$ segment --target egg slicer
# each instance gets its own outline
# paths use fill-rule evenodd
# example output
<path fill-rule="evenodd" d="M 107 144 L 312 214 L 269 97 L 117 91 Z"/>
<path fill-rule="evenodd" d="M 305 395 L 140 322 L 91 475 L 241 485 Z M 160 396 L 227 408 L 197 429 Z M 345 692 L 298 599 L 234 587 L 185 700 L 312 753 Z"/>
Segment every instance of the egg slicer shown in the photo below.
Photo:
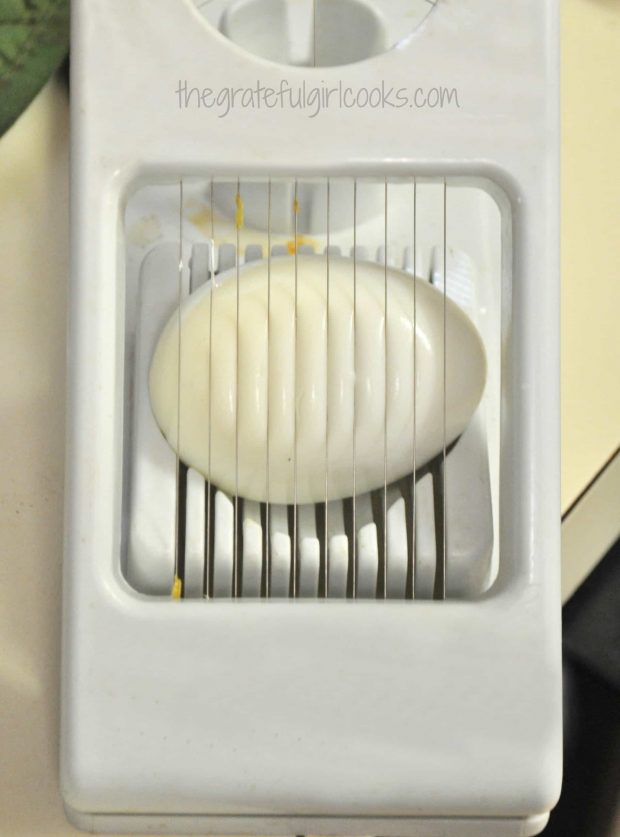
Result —
<path fill-rule="evenodd" d="M 498 5 L 488 0 L 210 0 L 75 0 L 72 13 L 73 218 L 61 755 L 62 790 L 68 817 L 84 831 L 168 834 L 533 835 L 542 830 L 559 793 L 561 773 L 561 682 L 559 560 L 558 145 L 558 9 L 555 0 Z"/>

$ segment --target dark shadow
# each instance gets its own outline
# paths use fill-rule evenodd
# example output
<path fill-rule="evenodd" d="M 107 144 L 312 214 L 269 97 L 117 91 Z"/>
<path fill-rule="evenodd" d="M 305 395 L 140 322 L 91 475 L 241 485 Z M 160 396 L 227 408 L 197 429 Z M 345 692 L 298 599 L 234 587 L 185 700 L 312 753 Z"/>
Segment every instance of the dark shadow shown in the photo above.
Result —
<path fill-rule="evenodd" d="M 544 832 L 545 837 L 616 837 L 620 814 L 620 542 L 612 549 L 564 608 L 563 640 L 564 650 L 565 767 L 561 799 Z"/>

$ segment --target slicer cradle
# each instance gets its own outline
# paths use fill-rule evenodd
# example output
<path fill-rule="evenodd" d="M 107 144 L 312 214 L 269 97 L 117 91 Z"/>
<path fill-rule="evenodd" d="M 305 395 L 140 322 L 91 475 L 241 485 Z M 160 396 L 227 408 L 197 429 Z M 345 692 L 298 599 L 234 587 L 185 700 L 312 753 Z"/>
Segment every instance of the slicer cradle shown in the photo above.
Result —
<path fill-rule="evenodd" d="M 130 532 L 127 561 L 128 578 L 140 591 L 167 595 L 172 583 L 179 527 L 183 530 L 184 596 L 239 595 L 270 597 L 269 559 L 274 548 L 287 568 L 275 587 L 292 595 L 292 570 L 300 571 L 300 596 L 434 597 L 443 553 L 444 528 L 440 525 L 444 485 L 451 498 L 446 507 L 447 558 L 446 595 L 460 597 L 479 597 L 490 584 L 498 566 L 494 546 L 490 456 L 498 420 L 499 379 L 489 375 L 485 400 L 470 428 L 446 456 L 447 472 L 440 457 L 420 472 L 415 482 L 410 475 L 363 498 L 335 501 L 329 494 L 329 469 L 325 463 L 326 503 L 299 507 L 300 527 L 285 508 L 270 515 L 269 502 L 260 505 L 242 498 L 236 513 L 234 497 L 218 494 L 217 486 L 201 483 L 200 475 L 191 468 L 182 472 L 183 519 L 178 522 L 178 472 L 173 450 L 159 432 L 148 397 L 148 372 L 158 337 L 179 303 L 178 244 L 172 242 L 150 249 L 136 280 L 141 287 L 135 325 L 128 323 L 128 334 L 136 333 L 134 383 L 131 483 Z M 372 182 L 328 180 L 319 183 L 314 194 L 302 183 L 316 228 L 316 202 L 324 205 L 323 229 L 313 237 L 298 232 L 297 248 L 302 255 L 324 250 L 317 281 L 326 281 L 331 261 L 346 254 L 359 265 L 371 259 L 412 273 L 416 264 L 427 271 L 430 281 L 443 288 L 444 245 L 430 246 L 435 237 L 448 232 L 443 220 L 443 184 L 410 180 L 390 185 L 389 240 L 386 252 L 383 197 Z M 221 275 L 235 282 L 237 264 L 262 263 L 288 254 L 296 239 L 268 230 L 244 229 L 241 252 L 237 254 L 236 191 L 253 197 L 252 217 L 266 221 L 268 200 L 279 185 L 256 182 L 233 184 L 234 190 L 213 179 L 183 191 L 188 205 L 180 206 L 178 185 L 162 187 L 169 209 L 161 215 L 158 227 L 172 237 L 179 226 L 176 216 L 180 210 L 189 241 L 181 250 L 186 265 L 181 292 L 183 298 L 210 283 L 215 312 Z M 494 202 L 478 190 L 450 189 L 453 217 L 449 229 L 458 228 L 457 240 L 476 250 L 482 277 L 470 255 L 452 247 L 446 251 L 447 291 L 473 319 L 501 303 L 491 284 L 500 269 L 499 218 Z M 327 201 L 328 185 L 330 194 L 340 190 L 375 198 L 375 211 L 362 226 L 330 228 Z M 325 580 L 330 571 L 332 542 L 337 565 L 346 550 L 345 580 L 331 591 Z M 141 224 L 151 207 L 150 192 L 129 209 L 129 228 Z M 496 355 L 499 347 L 499 310 L 486 333 L 487 355 Z M 239 549 L 237 586 L 233 585 L 236 545 Z M 213 193 L 231 198 L 226 216 L 223 197 L 216 204 Z M 261 240 L 286 242 L 272 245 L 269 257 Z M 158 490 L 152 491 L 154 462 L 157 468 Z M 355 203 L 348 208 L 351 221 L 357 215 Z M 475 231 L 475 225 L 484 225 L 485 235 Z M 160 570 L 155 569 L 154 554 L 159 555 Z M 380 565 L 385 568 L 386 579 L 380 578 Z M 258 572 L 259 584 L 248 581 Z M 494 490 L 497 509 L 497 473 Z"/>

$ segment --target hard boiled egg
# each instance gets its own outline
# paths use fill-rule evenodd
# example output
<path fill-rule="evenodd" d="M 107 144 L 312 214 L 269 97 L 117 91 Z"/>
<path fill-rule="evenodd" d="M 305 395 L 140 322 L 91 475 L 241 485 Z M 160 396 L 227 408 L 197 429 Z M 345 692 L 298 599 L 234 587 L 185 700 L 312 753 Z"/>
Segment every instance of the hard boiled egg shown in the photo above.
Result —
<path fill-rule="evenodd" d="M 218 285 L 207 284 L 184 300 L 162 331 L 152 361 L 149 384 L 153 414 L 165 437 L 183 461 L 225 492 L 260 501 L 311 503 L 353 495 L 381 487 L 426 464 L 462 433 L 477 407 L 485 386 L 486 366 L 484 347 L 475 326 L 459 307 L 430 284 L 398 270 L 339 257 L 301 255 L 258 262 L 243 267 L 218 278 Z"/>

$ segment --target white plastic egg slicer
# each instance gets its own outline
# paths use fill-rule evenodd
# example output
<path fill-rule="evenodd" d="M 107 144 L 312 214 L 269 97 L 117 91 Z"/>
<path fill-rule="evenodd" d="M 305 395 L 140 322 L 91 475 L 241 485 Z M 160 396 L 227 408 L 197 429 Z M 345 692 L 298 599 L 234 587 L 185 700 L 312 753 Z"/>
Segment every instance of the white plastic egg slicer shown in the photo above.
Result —
<path fill-rule="evenodd" d="M 559 794 L 561 775 L 561 690 L 559 548 L 558 0 L 406 0 L 74 0 L 72 14 L 73 216 L 61 756 L 62 789 L 68 817 L 82 830 L 162 834 L 533 835 L 541 831 Z"/>

